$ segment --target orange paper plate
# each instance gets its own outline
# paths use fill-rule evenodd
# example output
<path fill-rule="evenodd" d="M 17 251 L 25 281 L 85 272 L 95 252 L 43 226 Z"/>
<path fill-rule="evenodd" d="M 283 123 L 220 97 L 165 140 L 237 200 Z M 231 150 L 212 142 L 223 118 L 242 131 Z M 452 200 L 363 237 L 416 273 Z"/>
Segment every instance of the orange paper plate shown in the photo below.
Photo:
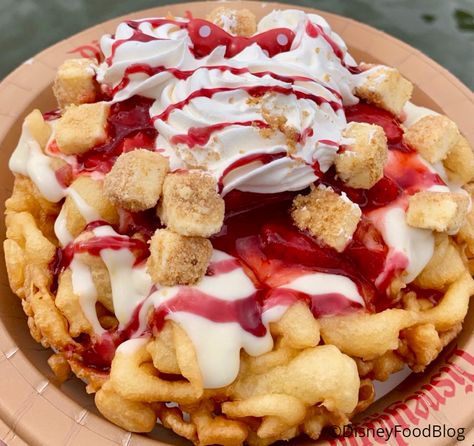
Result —
<path fill-rule="evenodd" d="M 84 385 L 75 378 L 58 388 L 46 363 L 49 353 L 31 339 L 19 300 L 10 290 L 3 260 L 0 267 L 1 298 L 0 303 L 0 438 L 7 445 L 87 446 L 138 446 L 188 443 L 159 426 L 149 435 L 131 434 L 103 419 L 95 409 L 92 397 L 85 394 Z M 358 418 L 360 426 L 372 428 L 368 437 L 357 436 L 315 442 L 304 438 L 293 440 L 291 444 L 371 445 L 380 444 L 401 445 L 440 445 L 456 444 L 460 439 L 457 429 L 464 428 L 464 445 L 474 444 L 474 411 L 473 396 L 474 374 L 474 312 L 472 306 L 460 335 L 423 374 L 412 375 Z M 307 8 L 301 9 L 322 15 L 346 42 L 352 55 L 359 61 L 383 63 L 398 68 L 415 86 L 413 101 L 449 115 L 474 146 L 474 94 L 450 73 L 420 52 L 398 40 L 368 26 L 340 16 Z M 98 51 L 98 39 L 105 33 L 112 33 L 123 18 L 117 18 L 88 29 L 45 50 L 19 67 L 0 84 L 0 162 L 1 188 L 0 201 L 3 211 L 4 201 L 11 193 L 13 178 L 7 167 L 9 157 L 19 138 L 22 120 L 34 107 L 45 111 L 56 107 L 51 86 L 57 67 L 67 58 L 95 55 Z M 196 17 L 203 17 L 218 5 L 212 2 L 193 2 L 155 8 L 128 15 L 127 18 L 173 15 L 182 16 L 190 9 Z M 247 1 L 235 2 L 224 2 L 227 7 L 250 8 L 259 18 L 272 10 L 295 7 L 290 5 Z M 388 429 L 397 427 L 397 436 L 371 435 L 379 428 Z M 5 231 L 3 217 L 0 222 L 3 239 Z M 428 428 L 432 434 L 430 438 L 423 437 Z"/>

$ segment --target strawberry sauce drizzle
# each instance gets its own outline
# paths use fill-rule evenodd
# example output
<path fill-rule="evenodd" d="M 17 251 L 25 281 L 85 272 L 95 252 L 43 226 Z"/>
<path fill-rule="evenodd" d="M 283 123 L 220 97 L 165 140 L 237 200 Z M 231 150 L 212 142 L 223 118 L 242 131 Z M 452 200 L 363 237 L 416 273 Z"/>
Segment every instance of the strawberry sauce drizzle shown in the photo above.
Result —
<path fill-rule="evenodd" d="M 262 153 L 250 154 L 242 157 L 237 160 L 229 165 L 223 172 L 218 182 L 218 188 L 219 192 L 222 192 L 224 185 L 224 181 L 227 175 L 235 170 L 256 162 L 259 162 L 263 165 L 268 164 L 278 159 L 283 158 L 287 156 L 287 152 L 286 152 L 273 153 L 275 154 Z"/>
<path fill-rule="evenodd" d="M 92 339 L 87 335 L 81 334 L 80 338 L 75 339 L 80 345 L 76 352 L 81 356 L 83 365 L 90 368 L 107 373 L 109 372 L 111 363 L 115 355 L 116 350 L 119 345 L 132 337 L 137 331 L 139 327 L 139 314 L 142 306 L 141 302 L 135 309 L 128 325 L 121 330 L 109 331 L 106 332 L 96 339 Z M 149 334 L 147 330 L 143 335 Z"/>
<path fill-rule="evenodd" d="M 170 142 L 173 144 L 184 144 L 191 148 L 198 146 L 205 146 L 214 132 L 219 131 L 227 127 L 234 126 L 241 126 L 248 127 L 253 126 L 261 129 L 265 128 L 269 128 L 269 124 L 260 120 L 252 120 L 254 121 L 232 122 L 226 122 L 215 124 L 205 127 L 193 127 L 189 128 L 187 134 L 176 135 L 170 138 Z"/>
<path fill-rule="evenodd" d="M 258 293 L 253 294 L 245 298 L 232 301 L 228 301 L 216 298 L 191 287 L 183 287 L 176 296 L 165 302 L 155 309 L 151 323 L 151 327 L 157 330 L 161 329 L 165 321 L 168 314 L 182 311 L 194 314 L 205 318 L 213 322 L 220 323 L 238 322 L 245 331 L 259 337 L 266 335 L 266 329 L 262 322 L 262 307 L 258 300 Z"/>
<path fill-rule="evenodd" d="M 286 305 L 290 306 L 298 301 L 306 303 L 316 317 L 348 314 L 361 309 L 361 306 L 355 302 L 348 300 L 344 295 L 337 293 L 330 293 L 311 295 L 287 288 L 273 288 L 267 295 L 265 302 L 265 308 L 271 308 L 278 305 Z"/>
<path fill-rule="evenodd" d="M 234 259 L 226 259 L 216 262 L 212 262 L 208 267 L 206 274 L 206 276 L 211 276 L 223 274 L 228 273 L 240 268 L 240 264 L 238 260 Z"/>
<path fill-rule="evenodd" d="M 166 121 L 174 110 L 181 110 L 193 100 L 193 99 L 203 97 L 211 99 L 217 93 L 236 91 L 244 91 L 253 97 L 261 97 L 270 92 L 286 95 L 295 95 L 297 99 L 307 99 L 313 101 L 319 106 L 323 104 L 329 104 L 334 111 L 342 110 L 342 105 L 337 102 L 328 100 L 320 96 L 280 86 L 258 86 L 244 87 L 246 86 L 231 87 L 203 88 L 195 91 L 185 99 L 176 103 L 170 105 L 161 113 L 153 117 L 153 121 L 159 120 Z"/>
<path fill-rule="evenodd" d="M 248 67 L 238 68 L 225 65 L 202 66 L 194 70 L 181 70 L 177 68 L 161 66 L 154 67 L 148 64 L 142 63 L 136 63 L 130 65 L 126 68 L 121 82 L 112 89 L 112 96 L 124 89 L 130 82 L 130 76 L 136 74 L 145 74 L 150 77 L 162 73 L 168 73 L 180 80 L 186 80 L 199 70 L 218 70 L 222 72 L 229 72 L 235 75 L 247 74 L 260 78 L 267 76 L 279 81 L 291 84 L 298 82 L 311 82 L 322 86 L 332 93 L 337 98 L 342 101 L 342 96 L 339 92 L 323 82 L 316 79 L 303 76 L 297 76 L 281 75 L 270 71 L 252 72 Z"/>
<path fill-rule="evenodd" d="M 321 26 L 308 21 L 306 25 L 306 32 L 310 37 L 315 38 L 321 36 L 329 45 L 336 56 L 340 61 L 342 65 L 348 69 L 351 73 L 356 74 L 362 71 L 356 66 L 349 66 L 345 63 L 344 58 L 344 53 L 340 47 L 324 30 Z"/>
<path fill-rule="evenodd" d="M 121 45 L 130 41 L 143 42 L 149 42 L 159 40 L 163 40 L 150 35 L 146 34 L 139 29 L 139 25 L 146 21 L 135 21 L 131 20 L 125 22 L 133 31 L 132 35 L 126 39 L 116 40 L 112 46 L 111 53 L 109 57 L 104 60 L 110 66 L 117 50 Z M 182 29 L 186 26 L 186 22 L 181 22 L 170 19 L 163 18 L 163 19 L 158 18 L 154 19 L 146 20 L 148 22 L 155 28 L 166 24 L 171 24 L 177 27 Z"/>
<path fill-rule="evenodd" d="M 133 252 L 136 257 L 135 265 L 142 263 L 149 255 L 148 245 L 141 240 L 127 237 L 128 236 L 97 236 L 89 239 L 70 243 L 64 249 L 60 250 L 60 254 L 54 268 L 55 275 L 59 275 L 63 271 L 68 268 L 76 254 L 86 253 L 93 256 L 100 256 L 101 251 L 105 249 L 118 250 L 127 249 Z M 109 223 L 99 222 L 94 222 L 94 226 L 101 226 Z M 87 229 L 93 229 L 90 224 Z"/>

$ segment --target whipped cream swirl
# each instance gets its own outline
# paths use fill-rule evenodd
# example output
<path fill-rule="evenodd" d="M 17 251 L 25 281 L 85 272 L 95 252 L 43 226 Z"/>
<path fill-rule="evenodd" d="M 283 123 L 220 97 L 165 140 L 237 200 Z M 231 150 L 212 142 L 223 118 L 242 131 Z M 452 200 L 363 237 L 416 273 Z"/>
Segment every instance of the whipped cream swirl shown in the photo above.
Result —
<path fill-rule="evenodd" d="M 155 147 L 170 158 L 172 168 L 205 168 L 219 181 L 223 195 L 234 189 L 260 193 L 271 193 L 303 189 L 316 180 L 318 169 L 324 172 L 331 166 L 339 146 L 344 142 L 340 132 L 347 126 L 342 106 L 358 102 L 352 91 L 358 79 L 349 68 L 356 65 L 342 40 L 321 17 L 295 10 L 273 11 L 258 23 L 258 34 L 279 28 L 283 31 L 275 36 L 277 44 L 291 45 L 290 49 L 271 55 L 255 41 L 230 57 L 224 45 L 215 46 L 206 56 L 197 55 L 190 30 L 200 26 L 196 33 L 201 41 L 214 38 L 212 28 L 202 21 L 198 25 L 187 19 L 147 19 L 119 24 L 114 36 L 104 36 L 100 41 L 106 60 L 98 70 L 98 80 L 113 91 L 113 101 L 123 101 L 135 95 L 141 95 L 155 100 L 149 112 L 159 133 Z M 289 42 L 289 31 L 294 39 Z"/>

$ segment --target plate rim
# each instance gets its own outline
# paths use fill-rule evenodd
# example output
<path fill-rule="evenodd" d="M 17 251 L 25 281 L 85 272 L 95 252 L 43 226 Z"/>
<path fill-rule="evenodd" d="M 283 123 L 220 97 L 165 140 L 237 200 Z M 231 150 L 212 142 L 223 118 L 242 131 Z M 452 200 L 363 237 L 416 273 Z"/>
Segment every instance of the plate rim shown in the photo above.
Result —
<path fill-rule="evenodd" d="M 256 1 L 222 2 L 206 2 L 179 3 L 154 7 L 119 16 L 85 29 L 46 48 L 16 68 L 0 82 L 0 104 L 2 98 L 10 93 L 24 93 L 21 101 L 10 104 L 7 111 L 0 107 L 0 142 L 2 142 L 15 124 L 23 117 L 31 102 L 50 85 L 60 59 L 54 56 L 72 50 L 81 44 L 89 44 L 87 38 L 93 35 L 104 34 L 125 18 L 144 17 L 157 11 L 173 10 L 187 4 L 190 9 L 199 10 L 201 6 L 210 6 L 238 4 L 255 8 L 261 7 L 268 11 L 274 8 L 290 9 L 295 8 L 313 12 L 322 15 L 336 30 L 351 48 L 351 41 L 347 41 L 346 33 L 357 35 L 362 39 L 377 36 L 399 48 L 401 52 L 407 53 L 411 63 L 416 62 L 425 66 L 422 71 L 413 70 L 407 76 L 416 84 L 427 75 L 423 70 L 429 67 L 440 76 L 442 84 L 448 81 L 453 92 L 457 90 L 458 95 L 454 95 L 455 100 L 462 96 L 474 115 L 474 93 L 455 76 L 424 53 L 396 38 L 369 25 L 350 18 L 309 7 L 282 3 L 264 3 Z M 103 444 L 120 444 L 128 437 L 127 441 L 134 445 L 165 445 L 169 444 L 140 435 L 128 433 L 92 413 L 87 412 L 82 419 L 75 420 L 77 431 L 86 429 L 97 434 L 108 431 L 118 441 L 111 441 L 111 437 L 99 437 Z M 8 412 L 8 408 L 0 400 L 0 430 L 1 438 L 16 438 L 15 444 L 40 444 L 41 438 L 36 438 L 29 426 L 22 426 L 16 414 Z M 9 355 L 13 350 L 15 342 L 6 328 L 1 316 L 0 321 L 0 363 L 11 363 Z M 37 66 L 41 76 L 36 79 L 35 88 L 25 92 L 25 86 L 18 80 L 27 79 L 32 66 L 30 60 Z M 26 357 L 20 349 L 13 354 L 22 357 L 22 364 L 29 364 L 34 370 L 29 371 L 36 379 L 38 373 L 46 379 Z M 409 68 L 407 62 L 400 57 L 400 62 L 391 65 L 398 66 L 403 73 L 408 74 L 402 67 Z M 474 125 L 470 132 L 460 125 L 469 140 L 474 144 Z M 33 385 L 13 364 L 10 372 L 19 374 L 28 384 Z M 51 386 L 73 405 L 80 407 L 58 388 Z M 43 392 L 34 388 L 31 401 L 43 396 Z M 442 110 L 453 109 L 454 100 L 441 106 Z M 345 23 L 344 33 L 337 29 L 337 23 Z M 60 414 L 65 414 L 49 400 L 44 398 Z M 95 429 L 91 431 L 89 426 L 91 420 Z M 474 423 L 471 412 L 471 430 Z M 437 105 L 441 99 L 433 98 Z M 27 330 L 24 319 L 22 329 Z M 434 442 L 430 443 L 441 445 L 445 442 Z M 121 434 L 109 431 L 121 430 Z M 470 338 L 474 345 L 474 334 Z M 87 423 L 82 423 L 87 417 Z"/>

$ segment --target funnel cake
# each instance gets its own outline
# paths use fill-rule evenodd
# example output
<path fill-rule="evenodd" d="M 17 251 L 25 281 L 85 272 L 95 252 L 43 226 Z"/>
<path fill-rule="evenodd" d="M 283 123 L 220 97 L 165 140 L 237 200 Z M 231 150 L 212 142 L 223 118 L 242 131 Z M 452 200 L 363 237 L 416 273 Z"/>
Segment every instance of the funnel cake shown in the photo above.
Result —
<path fill-rule="evenodd" d="M 257 22 L 250 11 L 219 8 L 204 19 L 190 16 L 129 20 L 101 39 L 102 60 L 72 59 L 60 66 L 53 88 L 59 107 L 53 114 L 33 110 L 23 123 L 22 134 L 8 166 L 15 175 L 13 193 L 6 203 L 5 259 L 11 287 L 21 300 L 32 338 L 55 351 L 48 362 L 58 379 L 65 380 L 72 373 L 84 381 L 100 412 L 110 421 L 132 432 L 149 432 L 159 423 L 198 445 L 265 445 L 305 434 L 317 440 L 329 426 L 346 424 L 375 399 L 374 380 L 382 381 L 406 366 L 420 373 L 460 331 L 474 287 L 472 266 L 474 262 L 473 151 L 452 120 L 409 103 L 413 85 L 392 67 L 355 63 L 342 40 L 322 17 L 296 10 L 274 11 Z"/>

